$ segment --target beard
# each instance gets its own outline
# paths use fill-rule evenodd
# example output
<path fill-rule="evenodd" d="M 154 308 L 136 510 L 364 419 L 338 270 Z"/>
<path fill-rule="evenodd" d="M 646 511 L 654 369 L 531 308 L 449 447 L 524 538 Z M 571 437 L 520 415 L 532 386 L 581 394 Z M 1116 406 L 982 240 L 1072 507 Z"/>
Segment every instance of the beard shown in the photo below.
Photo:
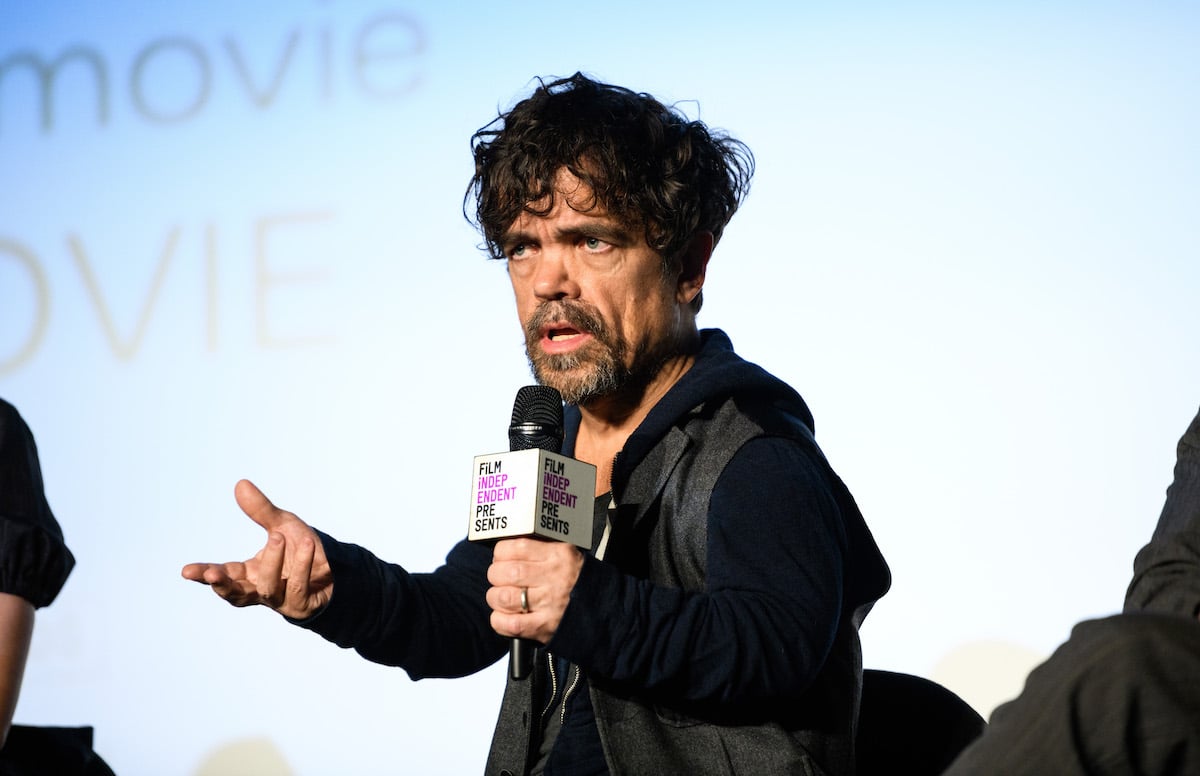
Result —
<path fill-rule="evenodd" d="M 643 389 L 657 373 L 666 359 L 666 355 L 641 346 L 635 350 L 609 327 L 600 315 L 588 306 L 579 302 L 546 302 L 538 308 L 524 326 L 527 356 L 535 378 L 539 383 L 558 389 L 567 404 L 583 406 L 602 398 L 626 395 Z M 579 332 L 590 334 L 593 339 L 585 345 L 568 354 L 546 354 L 540 346 L 542 328 L 551 321 L 566 323 Z"/>

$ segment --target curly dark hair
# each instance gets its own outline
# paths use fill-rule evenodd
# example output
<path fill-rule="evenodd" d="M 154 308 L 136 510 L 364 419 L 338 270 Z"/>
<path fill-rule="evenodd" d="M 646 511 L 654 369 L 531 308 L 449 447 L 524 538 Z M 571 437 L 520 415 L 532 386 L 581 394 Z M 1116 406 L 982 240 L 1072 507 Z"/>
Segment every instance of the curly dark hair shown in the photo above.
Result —
<path fill-rule="evenodd" d="M 500 238 L 523 211 L 545 216 L 553 209 L 556 173 L 564 167 L 590 187 L 593 206 L 601 206 L 627 226 L 644 229 L 646 243 L 663 257 L 665 270 L 673 267 L 696 234 L 711 231 L 715 242 L 747 193 L 754 168 L 753 155 L 745 144 L 686 116 L 676 108 L 666 106 L 650 95 L 599 82 L 579 73 L 547 83 L 541 78 L 532 94 L 476 132 L 471 138 L 476 170 L 464 199 L 464 214 L 481 230 L 490 256 L 504 259 Z M 476 207 L 474 217 L 469 213 L 472 201 Z"/>

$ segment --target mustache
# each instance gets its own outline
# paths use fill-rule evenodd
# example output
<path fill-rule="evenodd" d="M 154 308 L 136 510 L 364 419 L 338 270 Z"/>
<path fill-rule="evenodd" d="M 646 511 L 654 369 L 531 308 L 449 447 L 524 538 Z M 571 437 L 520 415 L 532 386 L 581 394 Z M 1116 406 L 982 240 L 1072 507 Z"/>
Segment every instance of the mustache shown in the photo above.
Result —
<path fill-rule="evenodd" d="M 607 328 L 600 315 L 589 307 L 578 302 L 560 301 L 543 302 L 533 313 L 525 325 L 526 335 L 531 338 L 540 337 L 541 330 L 551 323 L 564 323 L 581 332 L 589 333 L 602 340 L 607 333 Z"/>

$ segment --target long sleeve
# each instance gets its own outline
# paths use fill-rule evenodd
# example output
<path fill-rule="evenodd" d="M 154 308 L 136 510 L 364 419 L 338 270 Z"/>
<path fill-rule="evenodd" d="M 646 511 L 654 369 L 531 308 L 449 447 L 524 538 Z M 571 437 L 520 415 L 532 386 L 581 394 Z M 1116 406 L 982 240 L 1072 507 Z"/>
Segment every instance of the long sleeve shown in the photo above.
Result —
<path fill-rule="evenodd" d="M 1164 507 L 1151 540 L 1137 555 L 1134 562 L 1134 575 L 1126 595 L 1125 612 L 1145 611 L 1196 617 L 1200 612 L 1200 413 L 1192 421 L 1178 444 L 1174 480 L 1168 489 Z"/>
<path fill-rule="evenodd" d="M 820 669 L 836 635 L 841 618 L 846 539 L 840 516 L 822 467 L 794 441 L 763 437 L 744 446 L 720 475 L 710 501 L 707 523 L 707 585 L 703 591 L 688 591 L 652 583 L 589 557 L 549 650 L 584 667 L 590 675 L 677 701 L 739 705 L 794 696 L 804 691 Z"/>
<path fill-rule="evenodd" d="M 334 575 L 334 594 L 328 606 L 319 614 L 298 624 L 345 648 L 352 648 L 373 662 L 402 667 L 413 679 L 466 676 L 495 662 L 507 650 L 507 641 L 491 630 L 485 596 L 488 585 L 485 574 L 491 561 L 491 545 L 460 542 L 450 551 L 443 566 L 430 573 L 411 573 L 397 565 L 382 561 L 362 547 L 336 541 L 327 534 L 318 533 Z"/>

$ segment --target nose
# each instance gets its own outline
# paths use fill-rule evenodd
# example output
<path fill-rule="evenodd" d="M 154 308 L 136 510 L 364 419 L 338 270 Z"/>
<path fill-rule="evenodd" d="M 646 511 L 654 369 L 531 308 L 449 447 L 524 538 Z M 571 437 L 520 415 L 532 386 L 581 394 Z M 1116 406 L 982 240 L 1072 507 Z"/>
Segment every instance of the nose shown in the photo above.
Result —
<path fill-rule="evenodd" d="M 533 291 L 538 298 L 544 300 L 558 300 L 566 298 L 577 298 L 579 294 L 579 285 L 575 280 L 570 268 L 571 262 L 565 251 L 553 248 L 543 250 L 538 260 L 533 279 Z"/>

